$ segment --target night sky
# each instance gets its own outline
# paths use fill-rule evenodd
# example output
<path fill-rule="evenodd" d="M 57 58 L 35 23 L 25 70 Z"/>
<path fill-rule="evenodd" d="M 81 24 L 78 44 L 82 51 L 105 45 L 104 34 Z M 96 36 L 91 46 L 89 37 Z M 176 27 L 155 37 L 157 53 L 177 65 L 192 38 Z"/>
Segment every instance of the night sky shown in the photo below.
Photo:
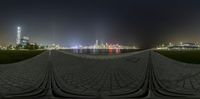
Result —
<path fill-rule="evenodd" d="M 22 33 L 25 36 L 29 36 L 32 42 L 40 43 L 45 44 L 57 43 L 63 46 L 71 46 L 76 44 L 89 45 L 94 44 L 96 39 L 100 41 L 111 43 L 117 43 L 127 45 L 135 45 L 141 48 L 146 48 L 155 46 L 156 44 L 168 42 L 191 42 L 200 41 L 200 0 L 132 0 L 0 0 L 0 44 L 15 44 L 16 38 L 16 30 L 17 26 L 21 26 L 23 30 Z"/>

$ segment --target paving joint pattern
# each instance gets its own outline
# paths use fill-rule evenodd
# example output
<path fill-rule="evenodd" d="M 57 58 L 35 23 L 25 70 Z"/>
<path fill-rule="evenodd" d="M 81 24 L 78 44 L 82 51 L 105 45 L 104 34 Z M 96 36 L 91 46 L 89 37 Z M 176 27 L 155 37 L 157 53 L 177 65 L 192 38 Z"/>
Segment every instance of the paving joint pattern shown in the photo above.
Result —
<path fill-rule="evenodd" d="M 0 65 L 0 99 L 13 99 L 11 98 L 28 99 L 36 98 L 41 99 L 60 99 L 64 98 L 87 99 L 115 99 L 134 98 L 157 99 L 166 98 L 164 99 L 177 98 L 200 98 L 200 69 L 199 65 L 186 64 L 172 60 L 150 50 L 146 50 L 148 51 L 144 51 L 118 56 L 113 56 L 108 58 L 100 56 L 99 55 L 97 59 L 93 56 L 81 56 L 74 54 L 70 54 L 66 51 L 47 51 L 37 56 L 27 60 L 17 63 L 4 65 Z"/>

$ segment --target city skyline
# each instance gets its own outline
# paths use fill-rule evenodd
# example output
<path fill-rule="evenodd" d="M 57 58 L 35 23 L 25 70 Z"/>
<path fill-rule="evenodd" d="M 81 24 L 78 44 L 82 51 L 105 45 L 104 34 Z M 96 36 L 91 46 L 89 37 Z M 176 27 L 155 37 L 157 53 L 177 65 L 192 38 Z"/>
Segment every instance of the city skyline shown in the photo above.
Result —
<path fill-rule="evenodd" d="M 15 41 L 14 43 L 12 39 L 11 44 L 10 42 L 8 43 L 4 43 L 0 42 L 1 47 L 2 45 L 4 46 L 15 45 L 19 45 L 21 42 L 21 40 L 25 40 L 24 39 L 29 41 L 31 39 L 25 34 L 23 34 L 22 29 L 22 27 L 21 26 L 17 26 L 16 29 Z M 104 44 L 113 45 L 111 46 L 119 45 L 119 43 L 108 43 L 105 41 L 101 41 L 99 42 L 100 41 L 96 39 L 95 41 L 91 41 L 89 42 L 91 43 L 85 44 L 80 43 L 82 42 L 73 43 L 75 44 L 68 46 L 70 45 L 66 46 L 61 46 L 64 48 L 73 48 L 78 46 L 78 48 L 81 48 L 93 46 L 93 43 L 95 42 L 94 47 L 98 41 L 98 44 L 100 45 Z M 196 43 L 196 44 L 200 42 L 198 41 L 194 41 L 196 40 L 191 41 L 185 40 L 184 42 L 180 41 L 176 40 L 178 41 L 171 42 L 167 41 L 165 42 L 159 43 L 153 47 L 153 48 L 157 46 L 164 45 L 162 44 L 166 45 L 172 43 Z M 54 45 L 62 47 L 59 45 L 63 45 L 61 44 L 53 42 L 49 43 L 42 42 L 32 41 L 28 43 L 32 43 L 36 42 L 40 45 L 46 46 L 50 46 Z M 134 43 L 130 44 L 126 44 L 122 46 L 124 46 L 131 47 L 136 48 L 134 47 L 138 48 L 138 46 L 136 47 L 134 44 Z"/>
<path fill-rule="evenodd" d="M 23 30 L 23 27 L 19 26 L 17 26 L 16 29 L 15 41 L 14 43 L 12 39 L 12 43 L 8 43 L 3 46 L 15 45 L 19 45 L 23 43 L 33 43 L 37 42 L 39 45 L 48 46 L 56 45 L 60 45 L 61 44 L 53 42 L 51 43 L 47 43 L 34 41 L 30 41 L 31 37 L 29 34 L 30 37 L 29 37 L 25 34 L 24 34 L 22 30 Z M 81 44 L 81 42 L 75 43 L 73 44 L 75 45 L 67 46 L 62 46 L 64 47 L 71 48 L 75 46 L 83 46 L 81 45 L 86 46 L 93 46 L 92 43 L 93 45 L 94 41 L 90 41 L 90 43 L 83 45 L 85 44 Z M 95 45 L 98 41 L 98 44 L 96 45 L 101 45 L 105 43 L 107 46 L 107 44 L 110 45 L 119 45 L 119 43 L 109 43 L 111 42 L 107 43 L 106 41 L 100 41 L 99 43 L 99 40 L 94 40 L 96 41 Z M 130 44 L 125 44 L 127 47 L 127 45 L 135 47 L 134 43 Z M 1 41 L 0 44 L 1 45 L 3 45 Z"/>

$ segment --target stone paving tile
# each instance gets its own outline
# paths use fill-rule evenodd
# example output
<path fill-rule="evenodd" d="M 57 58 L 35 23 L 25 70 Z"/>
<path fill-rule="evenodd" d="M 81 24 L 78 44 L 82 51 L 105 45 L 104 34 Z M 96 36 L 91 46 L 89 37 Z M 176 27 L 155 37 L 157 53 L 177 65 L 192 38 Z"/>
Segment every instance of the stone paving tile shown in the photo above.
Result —
<path fill-rule="evenodd" d="M 90 98 L 95 99 L 99 98 L 100 99 L 116 99 L 135 98 L 175 98 L 173 97 L 179 98 L 183 97 L 187 98 L 191 98 L 200 97 L 200 65 L 196 65 L 183 63 L 167 58 L 155 52 L 147 50 L 148 51 L 137 52 L 123 55 L 107 57 L 101 56 L 96 57 L 87 55 L 78 55 L 69 53 L 66 51 L 47 51 L 37 56 L 27 60 L 21 62 L 10 64 L 4 65 L 0 65 L 0 97 L 7 98 L 25 98 L 50 98 L 54 99 L 63 98 L 82 98 L 86 99 Z"/>

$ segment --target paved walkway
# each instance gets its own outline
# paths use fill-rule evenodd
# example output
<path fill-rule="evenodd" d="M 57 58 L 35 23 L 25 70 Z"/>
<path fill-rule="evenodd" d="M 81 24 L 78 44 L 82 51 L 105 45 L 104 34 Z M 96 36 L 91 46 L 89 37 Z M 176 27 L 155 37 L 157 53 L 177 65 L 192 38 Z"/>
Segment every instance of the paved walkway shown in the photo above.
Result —
<path fill-rule="evenodd" d="M 159 99 L 163 98 L 168 99 L 175 98 L 173 99 L 182 98 L 200 98 L 200 65 L 195 65 L 178 62 L 165 57 L 153 51 L 148 50 L 146 51 L 137 52 L 115 56 L 108 56 L 110 57 L 101 56 L 93 57 L 95 56 L 81 55 L 71 54 L 66 51 L 47 51 L 37 56 L 27 60 L 17 63 L 4 65 L 0 65 L 0 99 L 8 98 L 31 99 L 36 99 L 34 98 L 43 99 L 60 99 L 64 98 L 89 99 L 111 99 L 146 98 Z"/>

